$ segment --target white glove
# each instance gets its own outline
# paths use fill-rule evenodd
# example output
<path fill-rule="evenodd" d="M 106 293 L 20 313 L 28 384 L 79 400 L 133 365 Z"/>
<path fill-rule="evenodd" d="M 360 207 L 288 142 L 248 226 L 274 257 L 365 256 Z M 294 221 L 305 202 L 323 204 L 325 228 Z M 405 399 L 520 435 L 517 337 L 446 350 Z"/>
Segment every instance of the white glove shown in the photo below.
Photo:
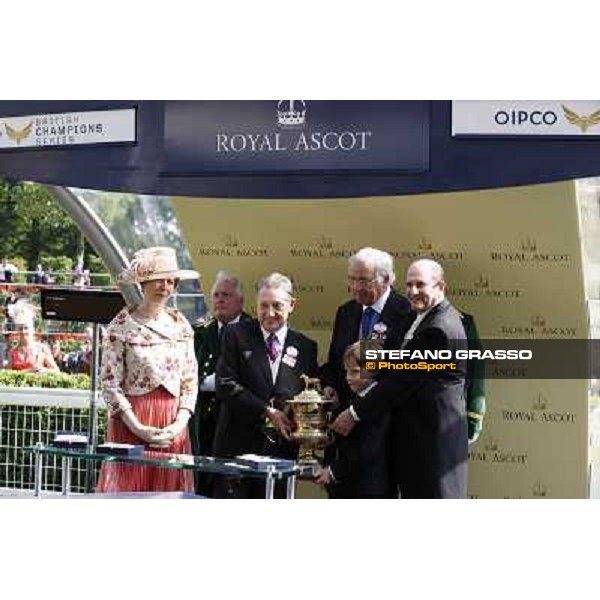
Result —
<path fill-rule="evenodd" d="M 215 373 L 212 374 L 205 377 L 200 385 L 200 391 L 205 392 L 215 392 Z"/>
<path fill-rule="evenodd" d="M 150 443 L 153 445 L 160 447 L 165 447 L 170 445 L 186 428 L 191 415 L 190 411 L 185 409 L 180 409 L 175 420 L 171 424 L 164 428 L 159 430 L 157 434 L 153 436 L 153 438 Z"/>
<path fill-rule="evenodd" d="M 141 424 L 131 408 L 129 408 L 121 413 L 121 420 L 132 433 L 146 443 L 152 443 L 156 435 L 163 431 L 159 428 L 148 426 Z"/>

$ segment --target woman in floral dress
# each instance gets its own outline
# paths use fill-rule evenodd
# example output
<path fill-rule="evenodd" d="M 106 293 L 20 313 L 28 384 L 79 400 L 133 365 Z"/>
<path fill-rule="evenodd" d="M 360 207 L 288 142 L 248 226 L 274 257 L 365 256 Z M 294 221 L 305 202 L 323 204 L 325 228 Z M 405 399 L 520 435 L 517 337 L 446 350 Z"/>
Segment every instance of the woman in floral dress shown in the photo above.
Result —
<path fill-rule="evenodd" d="M 104 398 L 109 410 L 107 442 L 144 444 L 146 457 L 160 457 L 166 453 L 191 454 L 187 423 L 195 407 L 197 391 L 197 366 L 193 344 L 193 331 L 187 320 L 179 311 L 167 307 L 167 303 L 179 280 L 197 278 L 198 272 L 178 269 L 175 252 L 172 248 L 156 247 L 136 252 L 129 268 L 120 275 L 119 280 L 124 283 L 140 283 L 143 291 L 143 301 L 139 306 L 122 310 L 109 325 L 103 340 L 101 375 Z M 112 462 L 103 462 L 96 492 L 175 491 L 193 491 L 192 471 Z"/>

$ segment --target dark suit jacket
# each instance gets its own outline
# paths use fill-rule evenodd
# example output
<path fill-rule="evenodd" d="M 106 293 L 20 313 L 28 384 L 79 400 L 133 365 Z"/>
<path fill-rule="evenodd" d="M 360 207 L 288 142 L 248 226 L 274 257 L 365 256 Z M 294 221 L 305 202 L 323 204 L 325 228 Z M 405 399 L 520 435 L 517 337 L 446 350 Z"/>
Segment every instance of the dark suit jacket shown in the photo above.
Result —
<path fill-rule="evenodd" d="M 453 360 L 457 365 L 457 371 L 391 371 L 381 377 L 377 386 L 363 398 L 354 402 L 354 407 L 361 420 L 369 421 L 388 411 L 392 414 L 392 441 L 395 473 L 402 498 L 465 498 L 467 490 L 467 471 L 468 449 L 464 391 L 465 392 L 466 360 Z M 444 301 L 431 310 L 415 330 L 413 339 L 405 346 L 405 350 L 450 350 L 467 349 L 466 338 L 460 315 L 448 301 Z"/>
<path fill-rule="evenodd" d="M 204 392 L 199 390 L 195 412 L 190 420 L 189 426 L 193 455 L 211 455 L 214 437 L 219 409 L 214 392 Z M 198 367 L 198 387 L 209 376 L 216 372 L 216 366 L 220 353 L 220 341 L 218 333 L 218 322 L 215 318 L 205 323 L 194 326 L 194 344 Z M 251 320 L 251 316 L 243 311 L 240 316 L 240 321 L 246 321 Z"/>
<path fill-rule="evenodd" d="M 358 424 L 348 436 L 335 436 L 335 441 L 327 450 L 325 458 L 325 465 L 330 467 L 336 482 L 328 487 L 328 491 L 331 498 L 342 499 L 350 498 L 391 497 L 391 472 L 389 438 L 390 414 L 386 413 L 380 417 L 368 422 Z"/>
<path fill-rule="evenodd" d="M 348 346 L 358 341 L 360 336 L 360 324 L 363 312 L 363 306 L 354 300 L 352 300 L 340 306 L 337 311 L 329 350 L 328 361 L 321 367 L 320 375 L 323 386 L 330 386 L 335 388 L 341 401 L 348 402 L 353 395 L 345 380 L 345 371 L 343 365 L 343 356 Z M 410 310 L 410 304 L 404 297 L 392 289 L 379 319 L 387 328 L 383 342 L 384 347 L 398 347 L 403 334 L 407 326 L 407 320 Z"/>
<path fill-rule="evenodd" d="M 467 412 L 480 417 L 478 425 L 481 429 L 481 422 L 486 410 L 485 385 L 485 364 L 483 360 L 474 360 L 468 360 L 467 370 L 466 393 L 466 400 Z M 479 350 L 483 350 L 483 346 L 481 342 L 474 318 L 471 314 L 461 313 L 462 318 L 469 349 Z"/>
<path fill-rule="evenodd" d="M 282 353 L 285 357 L 287 347 L 293 346 L 298 350 L 295 364 L 292 368 L 282 360 L 275 383 L 273 383 L 265 342 L 258 320 L 254 319 L 227 327 L 223 335 L 221 352 L 216 371 L 216 383 L 217 399 L 221 405 L 214 445 L 214 455 L 224 457 L 230 457 L 245 453 L 269 454 L 294 458 L 297 452 L 296 446 L 291 447 L 283 442 L 276 449 L 268 444 L 264 429 L 267 407 L 271 405 L 280 410 L 286 409 L 285 401 L 300 393 L 304 388 L 304 383 L 300 376 L 304 374 L 313 377 L 317 375 L 317 343 L 298 332 L 289 328 Z"/>

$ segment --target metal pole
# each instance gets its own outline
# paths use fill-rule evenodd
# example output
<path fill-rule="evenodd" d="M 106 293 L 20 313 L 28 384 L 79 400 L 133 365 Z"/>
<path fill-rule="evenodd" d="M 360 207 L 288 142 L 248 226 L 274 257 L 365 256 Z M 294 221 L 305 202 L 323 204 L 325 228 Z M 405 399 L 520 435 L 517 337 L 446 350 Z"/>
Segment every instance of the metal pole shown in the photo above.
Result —
<path fill-rule="evenodd" d="M 287 478 L 286 498 L 289 499 L 294 499 L 295 497 L 295 492 L 296 476 L 294 475 Z"/>
<path fill-rule="evenodd" d="M 94 452 L 97 444 L 97 411 L 99 387 L 100 338 L 100 325 L 94 322 L 93 327 L 92 362 L 91 365 L 91 381 L 88 436 L 88 452 Z M 95 489 L 95 461 L 86 461 L 86 484 L 85 488 L 87 493 L 92 493 Z"/>
<path fill-rule="evenodd" d="M 69 456 L 63 456 L 61 460 L 61 490 L 63 496 L 67 496 L 70 494 L 71 480 L 71 476 L 72 458 Z"/>
<path fill-rule="evenodd" d="M 43 463 L 43 457 L 38 447 L 36 447 L 40 445 L 39 442 L 36 446 L 35 455 L 35 469 L 34 492 L 34 497 L 41 497 L 42 477 L 43 469 L 42 471 Z"/>
<path fill-rule="evenodd" d="M 273 468 L 269 467 L 265 484 L 265 499 L 274 499 L 274 487 Z"/>

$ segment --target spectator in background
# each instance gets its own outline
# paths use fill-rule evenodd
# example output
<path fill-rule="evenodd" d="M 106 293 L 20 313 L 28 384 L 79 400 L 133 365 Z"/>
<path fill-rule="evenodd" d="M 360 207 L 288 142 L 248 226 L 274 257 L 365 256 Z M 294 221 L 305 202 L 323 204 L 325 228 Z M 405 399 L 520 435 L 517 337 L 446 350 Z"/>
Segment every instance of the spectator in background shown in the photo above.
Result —
<path fill-rule="evenodd" d="M 38 264 L 33 274 L 33 281 L 32 279 L 33 284 L 34 284 L 38 285 L 43 283 L 44 275 L 44 271 L 41 264 Z"/>
<path fill-rule="evenodd" d="M 56 363 L 60 368 L 63 363 L 64 357 L 65 357 L 61 346 L 60 340 L 56 339 L 52 339 L 49 344 L 52 355 Z"/>
<path fill-rule="evenodd" d="M 93 328 L 88 326 L 85 331 L 85 336 L 84 340 L 83 345 L 80 351 L 80 372 L 91 374 L 91 370 L 93 350 Z"/>
<path fill-rule="evenodd" d="M 51 285 L 55 283 L 55 279 L 53 275 L 51 270 L 49 269 L 48 271 L 43 273 L 42 280 L 41 284 L 46 285 Z"/>
<path fill-rule="evenodd" d="M 4 259 L 3 258 L 1 263 L 0 261 L 0 283 L 4 283 L 5 281 L 5 268 L 6 260 Z"/>
<path fill-rule="evenodd" d="M 14 330 L 17 317 L 22 310 L 33 309 L 32 305 L 27 301 L 26 294 L 23 289 L 17 288 L 18 289 L 11 290 L 6 300 L 5 305 L 7 319 L 7 323 L 10 329 Z"/>
<path fill-rule="evenodd" d="M 16 308 L 14 319 L 15 325 L 19 334 L 17 345 L 8 351 L 9 365 L 9 369 L 35 372 L 58 372 L 60 371 L 47 344 L 39 342 L 34 338 L 34 310 L 25 301 L 21 300 L 16 303 Z"/>
<path fill-rule="evenodd" d="M 17 289 L 9 291 L 5 301 L 6 328 L 8 330 L 14 330 L 14 308 L 20 297 Z"/>
<path fill-rule="evenodd" d="M 76 265 L 72 272 L 72 285 L 76 287 L 81 288 L 85 287 L 86 283 L 86 274 L 83 268 L 83 264 L 81 260 L 76 263 Z"/>
<path fill-rule="evenodd" d="M 242 310 L 244 301 L 242 284 L 238 277 L 219 271 L 211 291 L 214 319 L 209 319 L 196 323 L 194 328 L 195 336 L 195 348 L 199 371 L 199 392 L 197 400 L 196 410 L 189 423 L 192 448 L 195 455 L 212 455 L 213 442 L 217 421 L 219 408 L 215 393 L 215 371 L 220 352 L 220 343 L 223 333 L 223 328 L 241 321 L 251 320 L 250 316 Z M 214 477 L 211 473 L 194 473 L 195 489 L 198 495 L 211 496 Z"/>
<path fill-rule="evenodd" d="M 6 283 L 12 283 L 14 279 L 14 275 L 18 272 L 18 268 L 13 264 L 9 262 L 4 262 L 4 279 Z"/>
<path fill-rule="evenodd" d="M 68 372 L 73 373 L 84 373 L 91 374 L 91 368 L 93 357 L 93 327 L 87 327 L 85 331 L 85 335 L 82 346 L 79 350 L 74 350 L 67 353 L 64 357 L 64 365 Z"/>

